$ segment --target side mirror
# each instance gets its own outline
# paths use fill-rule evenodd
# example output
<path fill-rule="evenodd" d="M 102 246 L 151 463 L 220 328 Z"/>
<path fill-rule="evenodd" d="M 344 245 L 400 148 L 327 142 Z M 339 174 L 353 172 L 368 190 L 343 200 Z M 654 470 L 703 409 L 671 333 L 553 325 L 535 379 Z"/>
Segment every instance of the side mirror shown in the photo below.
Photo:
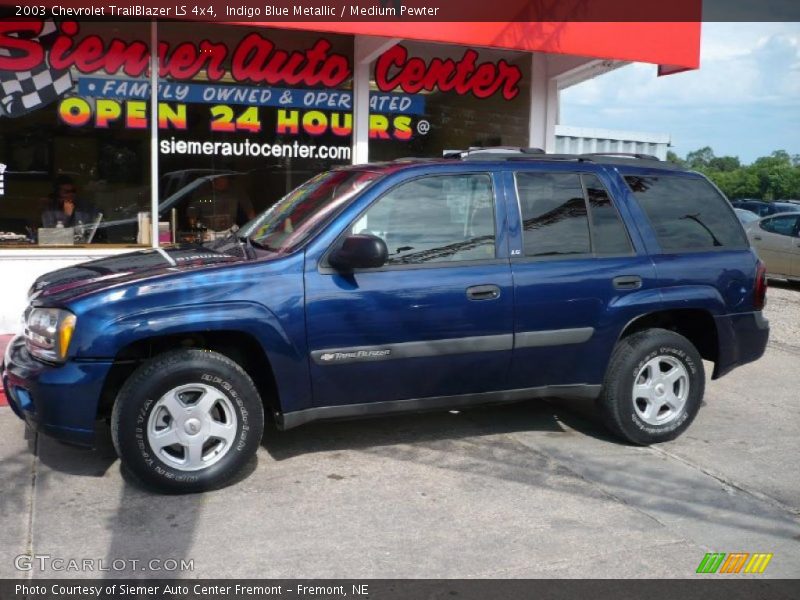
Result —
<path fill-rule="evenodd" d="M 388 250 L 385 241 L 377 236 L 366 234 L 354 234 L 346 237 L 342 245 L 330 254 L 328 260 L 329 264 L 338 271 L 348 272 L 356 269 L 383 267 L 388 258 Z"/>

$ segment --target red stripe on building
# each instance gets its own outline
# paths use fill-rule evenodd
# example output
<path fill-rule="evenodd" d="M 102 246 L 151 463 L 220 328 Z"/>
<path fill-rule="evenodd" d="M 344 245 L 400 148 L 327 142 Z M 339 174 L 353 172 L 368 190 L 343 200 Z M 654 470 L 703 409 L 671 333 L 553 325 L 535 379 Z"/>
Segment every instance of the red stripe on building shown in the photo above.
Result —
<path fill-rule="evenodd" d="M 9 335 L 2 335 L 0 338 L 0 356 L 4 355 L 6 347 L 11 340 L 13 336 Z M 0 406 L 7 406 L 7 402 L 4 391 L 0 383 Z"/>

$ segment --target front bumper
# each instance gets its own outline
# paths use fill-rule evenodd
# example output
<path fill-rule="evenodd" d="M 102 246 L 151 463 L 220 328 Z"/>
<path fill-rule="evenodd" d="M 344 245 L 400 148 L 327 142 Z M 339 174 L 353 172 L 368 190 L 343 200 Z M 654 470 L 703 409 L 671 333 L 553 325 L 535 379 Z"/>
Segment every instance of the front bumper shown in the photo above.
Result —
<path fill-rule="evenodd" d="M 0 373 L 8 402 L 14 412 L 36 430 L 71 443 L 91 446 L 94 442 L 94 428 L 101 391 L 107 375 L 112 365 L 112 361 L 83 361 L 69 360 L 62 365 L 49 365 L 36 360 L 29 354 L 22 336 L 18 336 L 8 345 Z"/>
<path fill-rule="evenodd" d="M 719 352 L 712 378 L 715 379 L 721 377 L 737 367 L 759 359 L 765 352 L 769 336 L 769 321 L 763 315 L 761 311 L 756 312 L 715 316 Z"/>

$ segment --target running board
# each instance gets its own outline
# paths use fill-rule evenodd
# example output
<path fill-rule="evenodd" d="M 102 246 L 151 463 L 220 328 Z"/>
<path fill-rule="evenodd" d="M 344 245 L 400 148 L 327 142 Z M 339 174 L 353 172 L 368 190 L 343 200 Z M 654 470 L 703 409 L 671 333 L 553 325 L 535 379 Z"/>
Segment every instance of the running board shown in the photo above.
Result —
<path fill-rule="evenodd" d="M 358 404 L 318 407 L 286 413 L 276 413 L 276 421 L 279 429 L 286 430 L 314 421 L 381 416 L 397 413 L 433 411 L 452 408 L 516 402 L 523 400 L 551 397 L 556 398 L 593 400 L 600 396 L 602 385 L 558 385 L 470 394 L 421 398 Z"/>

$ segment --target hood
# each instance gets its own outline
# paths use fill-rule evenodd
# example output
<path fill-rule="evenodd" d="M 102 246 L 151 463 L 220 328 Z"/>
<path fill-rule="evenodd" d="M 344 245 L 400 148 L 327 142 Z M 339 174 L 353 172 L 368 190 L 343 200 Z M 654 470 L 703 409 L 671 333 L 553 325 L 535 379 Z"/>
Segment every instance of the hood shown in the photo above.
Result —
<path fill-rule="evenodd" d="M 128 283 L 138 280 L 226 263 L 243 262 L 245 257 L 227 254 L 197 245 L 179 245 L 169 248 L 144 250 L 103 258 L 50 272 L 38 278 L 29 291 L 29 301 L 38 304 L 62 303 L 80 296 L 124 283 Z"/>

